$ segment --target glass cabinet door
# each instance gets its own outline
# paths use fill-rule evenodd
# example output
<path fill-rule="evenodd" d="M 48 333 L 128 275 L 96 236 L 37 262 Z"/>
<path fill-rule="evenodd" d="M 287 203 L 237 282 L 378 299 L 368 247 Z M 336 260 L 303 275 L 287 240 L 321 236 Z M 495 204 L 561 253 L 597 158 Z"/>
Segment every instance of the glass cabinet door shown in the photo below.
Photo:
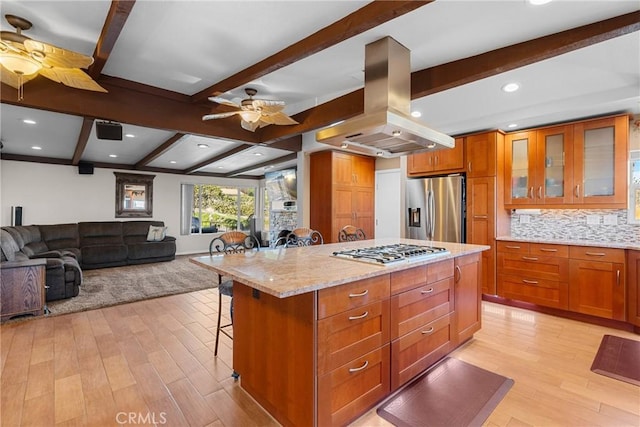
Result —
<path fill-rule="evenodd" d="M 572 138 L 572 126 L 559 126 L 551 128 L 542 129 L 537 131 L 537 187 L 535 193 L 538 203 L 553 204 L 572 203 L 572 175 L 570 170 L 573 162 L 573 152 L 568 146 Z"/>
<path fill-rule="evenodd" d="M 628 130 L 628 118 L 623 116 L 578 123 L 574 128 L 574 199 L 582 203 L 627 203 L 626 190 L 627 186 L 626 165 Z"/>
<path fill-rule="evenodd" d="M 523 132 L 519 133 L 507 135 L 505 145 L 506 176 L 510 178 L 510 184 L 505 186 L 506 198 L 505 203 L 520 204 L 529 204 L 535 202 L 534 195 L 534 181 L 535 145 L 535 132 Z"/>

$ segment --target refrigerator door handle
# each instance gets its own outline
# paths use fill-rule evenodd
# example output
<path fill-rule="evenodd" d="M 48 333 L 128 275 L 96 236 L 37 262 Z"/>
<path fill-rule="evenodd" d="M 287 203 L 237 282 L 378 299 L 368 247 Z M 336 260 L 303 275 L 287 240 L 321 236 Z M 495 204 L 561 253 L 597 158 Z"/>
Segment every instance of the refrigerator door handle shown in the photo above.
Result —
<path fill-rule="evenodd" d="M 434 193 L 431 189 L 428 194 L 427 204 L 428 206 L 428 222 L 427 227 L 429 240 L 433 240 L 435 231 L 435 208 Z"/>

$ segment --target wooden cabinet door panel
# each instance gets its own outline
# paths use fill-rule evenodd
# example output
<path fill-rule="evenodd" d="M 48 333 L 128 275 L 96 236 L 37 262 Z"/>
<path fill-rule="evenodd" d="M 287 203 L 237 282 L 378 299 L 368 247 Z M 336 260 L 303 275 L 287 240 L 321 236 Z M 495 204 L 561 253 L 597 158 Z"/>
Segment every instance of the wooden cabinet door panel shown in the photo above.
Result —
<path fill-rule="evenodd" d="M 354 182 L 354 172 L 352 163 L 352 159 L 350 155 L 339 153 L 334 152 L 332 161 L 333 177 L 333 183 L 336 185 L 352 185 Z"/>
<path fill-rule="evenodd" d="M 473 254 L 455 258 L 455 272 L 454 276 L 455 284 L 455 327 L 456 335 L 455 346 L 471 338 L 481 327 L 481 293 L 480 278 L 482 275 L 480 257 L 480 253 Z"/>
<path fill-rule="evenodd" d="M 568 283 L 542 279 L 529 279 L 519 276 L 505 274 L 500 276 L 501 292 L 501 296 L 515 300 L 528 302 L 544 306 L 568 310 Z"/>
<path fill-rule="evenodd" d="M 434 166 L 433 164 L 434 160 L 431 152 L 425 152 L 421 153 L 411 154 L 408 157 L 408 162 L 407 167 L 409 175 L 422 174 L 420 173 L 430 172 L 434 170 Z"/>
<path fill-rule="evenodd" d="M 375 159 L 371 157 L 357 156 L 353 156 L 352 159 L 354 178 L 354 183 L 356 186 L 373 188 L 375 181 Z"/>
<path fill-rule="evenodd" d="M 569 204 L 573 202 L 573 151 L 571 147 L 573 136 L 573 125 L 551 127 L 536 130 L 537 141 L 536 145 L 535 170 L 535 184 L 534 193 L 537 204 Z"/>
<path fill-rule="evenodd" d="M 44 297 L 45 275 L 45 261 L 41 259 L 36 259 L 21 263 L 20 267 L 14 266 L 13 263 L 6 263 L 0 270 L 1 275 L 0 282 L 0 315 L 4 320 L 16 315 L 29 313 L 35 315 L 39 315 L 43 314 L 45 295 Z"/>
<path fill-rule="evenodd" d="M 453 277 L 441 281 L 421 286 L 417 288 L 392 296 L 391 301 L 390 317 L 391 321 L 391 340 L 396 339 L 408 333 L 417 328 L 449 313 L 454 310 L 453 282 Z"/>
<path fill-rule="evenodd" d="M 495 231 L 496 227 L 495 217 L 495 193 L 496 177 L 484 177 L 482 178 L 472 178 L 468 180 L 467 189 L 467 242 L 473 244 L 491 245 L 491 250 L 482 252 L 482 262 L 483 276 L 481 280 L 482 292 L 488 294 L 496 294 L 495 271 Z"/>
<path fill-rule="evenodd" d="M 364 411 L 371 407 L 390 392 L 390 345 L 386 345 L 352 361 L 318 378 L 318 409 L 317 426 L 323 426 L 344 425 L 361 415 Z"/>
<path fill-rule="evenodd" d="M 636 250 L 627 250 L 627 267 L 628 279 L 627 283 L 628 289 L 628 313 L 627 320 L 636 326 L 640 326 L 640 251 Z"/>
<path fill-rule="evenodd" d="M 402 385 L 430 366 L 450 351 L 452 340 L 452 329 L 450 315 L 448 314 L 391 342 L 391 390 L 395 390 Z"/>
<path fill-rule="evenodd" d="M 577 259 L 570 259 L 570 266 L 569 308 L 573 311 L 605 318 L 619 320 L 625 320 L 624 301 L 625 297 L 624 274 L 624 264 L 583 260 Z"/>
<path fill-rule="evenodd" d="M 497 152 L 497 132 L 490 132 L 481 134 L 473 135 L 466 137 L 464 142 L 467 160 L 467 178 L 496 176 L 497 172 L 496 166 Z"/>
<path fill-rule="evenodd" d="M 324 374 L 384 345 L 389 342 L 389 300 L 385 299 L 323 319 L 318 322 L 318 375 Z"/>
<path fill-rule="evenodd" d="M 455 138 L 455 148 L 445 148 L 437 150 L 433 152 L 434 160 L 434 170 L 441 171 L 463 169 L 464 167 L 464 138 Z"/>

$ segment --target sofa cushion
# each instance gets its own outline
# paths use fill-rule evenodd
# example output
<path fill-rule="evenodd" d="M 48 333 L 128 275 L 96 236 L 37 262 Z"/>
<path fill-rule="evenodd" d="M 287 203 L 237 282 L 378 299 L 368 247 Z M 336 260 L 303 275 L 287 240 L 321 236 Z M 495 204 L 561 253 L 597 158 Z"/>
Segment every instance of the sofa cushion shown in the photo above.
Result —
<path fill-rule="evenodd" d="M 93 265 L 117 265 L 126 263 L 127 255 L 128 253 L 127 246 L 123 244 L 100 244 L 98 245 L 84 246 L 81 248 L 82 254 L 82 265 L 85 267 Z"/>
<path fill-rule="evenodd" d="M 14 238 L 20 247 L 20 250 L 30 258 L 35 257 L 38 255 L 49 251 L 49 249 L 43 240 L 38 226 L 32 225 L 28 226 L 20 226 L 8 227 L 7 230 Z"/>
<path fill-rule="evenodd" d="M 39 225 L 41 235 L 43 240 L 50 250 L 62 250 L 60 249 L 68 250 L 72 248 L 79 248 L 80 246 L 79 242 L 78 225 L 76 224 L 58 224 L 54 225 Z"/>
<path fill-rule="evenodd" d="M 79 238 L 83 256 L 84 256 L 84 248 L 87 247 L 97 245 L 121 245 L 124 243 L 123 238 L 123 231 L 122 222 L 80 222 L 78 224 Z"/>
<path fill-rule="evenodd" d="M 123 223 L 123 236 L 126 243 L 130 243 L 128 239 L 137 237 L 142 236 L 146 237 L 149 231 L 150 226 L 163 227 L 165 222 L 159 221 L 128 221 Z M 139 241 L 138 239 L 134 239 L 135 241 Z"/>
<path fill-rule="evenodd" d="M 146 241 L 138 243 L 132 243 L 128 245 L 128 258 L 131 260 L 135 260 L 159 258 L 171 257 L 174 256 L 176 248 L 174 239 L 166 241 L 158 242 L 148 242 Z"/>
<path fill-rule="evenodd" d="M 1 251 L 2 261 L 14 261 L 16 258 L 16 252 L 21 251 L 14 239 L 8 231 L 3 228 L 0 232 L 0 245 Z"/>

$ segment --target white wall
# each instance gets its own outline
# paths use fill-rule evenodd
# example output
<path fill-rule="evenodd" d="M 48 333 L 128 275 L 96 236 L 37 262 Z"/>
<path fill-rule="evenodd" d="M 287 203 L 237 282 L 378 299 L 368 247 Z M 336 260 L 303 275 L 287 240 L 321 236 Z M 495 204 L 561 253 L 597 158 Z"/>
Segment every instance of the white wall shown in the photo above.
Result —
<path fill-rule="evenodd" d="M 11 225 L 11 206 L 23 206 L 23 224 L 52 224 L 97 221 L 127 220 L 127 218 L 115 218 L 115 177 L 113 169 L 96 168 L 93 175 L 78 175 L 77 167 L 2 160 L 0 164 L 0 225 L 4 226 Z M 183 183 L 246 186 L 264 185 L 257 180 L 230 178 L 217 178 L 156 173 L 153 183 L 153 220 L 163 221 L 168 228 L 168 234 L 177 238 L 177 254 L 207 252 L 209 243 L 213 234 L 180 236 L 180 187 Z M 140 173 L 135 171 L 118 171 L 123 172 Z"/>

